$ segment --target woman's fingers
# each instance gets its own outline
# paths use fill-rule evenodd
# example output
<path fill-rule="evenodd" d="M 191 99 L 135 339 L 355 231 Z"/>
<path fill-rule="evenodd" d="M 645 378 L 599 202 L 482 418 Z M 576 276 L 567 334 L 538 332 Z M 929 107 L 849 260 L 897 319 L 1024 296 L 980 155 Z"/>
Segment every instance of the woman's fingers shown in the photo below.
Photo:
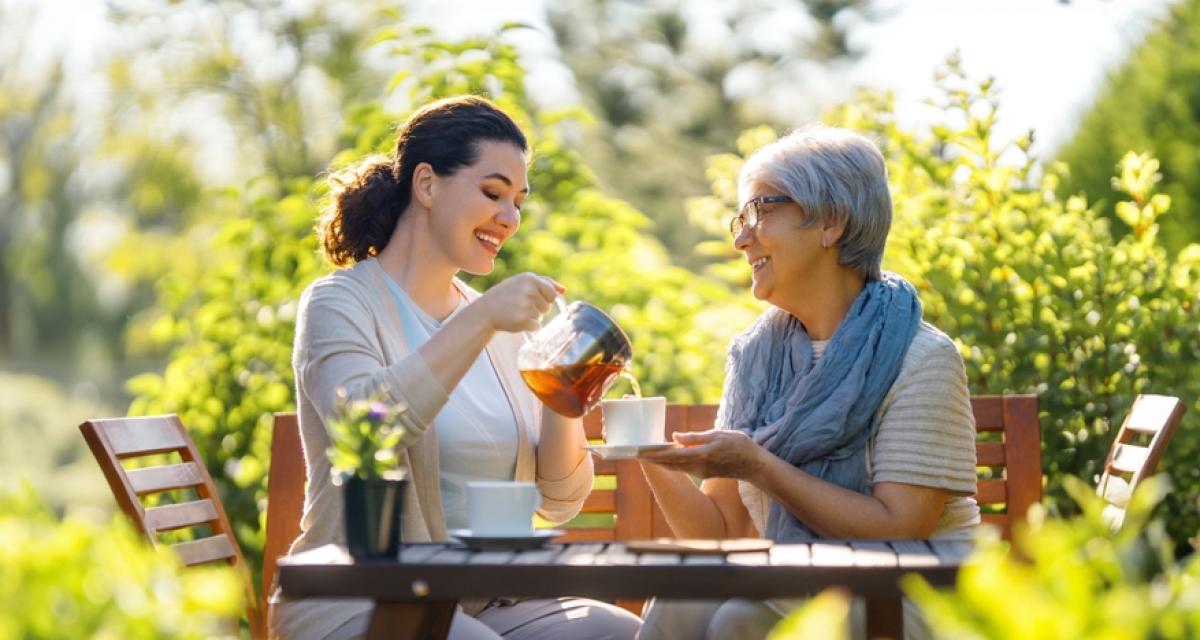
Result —
<path fill-rule="evenodd" d="M 719 430 L 707 430 L 709 431 L 691 432 L 674 432 L 673 437 L 676 442 L 687 446 L 691 446 L 703 444 L 710 442 L 717 438 L 721 437 Z"/>

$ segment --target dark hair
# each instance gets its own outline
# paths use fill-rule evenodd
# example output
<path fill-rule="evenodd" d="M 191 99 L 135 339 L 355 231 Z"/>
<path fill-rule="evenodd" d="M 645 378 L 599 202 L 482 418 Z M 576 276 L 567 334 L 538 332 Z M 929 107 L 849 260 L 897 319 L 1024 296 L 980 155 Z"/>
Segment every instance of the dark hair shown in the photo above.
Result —
<path fill-rule="evenodd" d="M 524 134 L 512 119 L 489 100 L 475 96 L 463 96 L 436 101 L 421 108 L 398 129 L 394 153 L 389 156 L 374 156 L 347 170 L 330 176 L 330 203 L 319 224 L 319 232 L 326 257 L 335 265 L 345 267 L 374 255 L 386 246 L 402 214 L 410 204 L 413 175 L 418 164 L 429 163 L 437 176 L 448 176 L 478 160 L 478 143 L 484 141 L 511 142 L 527 153 L 528 144 Z"/>

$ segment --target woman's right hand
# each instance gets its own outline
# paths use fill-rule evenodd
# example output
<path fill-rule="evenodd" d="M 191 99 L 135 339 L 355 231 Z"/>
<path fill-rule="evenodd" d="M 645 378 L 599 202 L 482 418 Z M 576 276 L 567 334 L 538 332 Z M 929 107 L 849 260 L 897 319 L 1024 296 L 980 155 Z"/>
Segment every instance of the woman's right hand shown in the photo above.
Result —
<path fill-rule="evenodd" d="M 542 315 L 548 311 L 558 295 L 565 291 L 565 287 L 548 277 L 527 272 L 512 276 L 489 289 L 474 304 L 480 306 L 479 310 L 488 321 L 493 330 L 509 332 L 534 331 L 540 328 Z"/>

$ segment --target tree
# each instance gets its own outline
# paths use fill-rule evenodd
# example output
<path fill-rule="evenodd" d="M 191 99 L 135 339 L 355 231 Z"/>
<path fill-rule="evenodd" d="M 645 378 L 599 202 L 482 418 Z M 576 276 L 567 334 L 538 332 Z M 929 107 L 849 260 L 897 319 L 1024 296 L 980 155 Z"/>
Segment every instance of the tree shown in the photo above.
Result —
<path fill-rule="evenodd" d="M 1200 237 L 1200 183 L 1195 178 L 1200 172 L 1200 159 L 1195 150 L 1200 144 L 1200 75 L 1200 0 L 1186 0 L 1172 4 L 1167 15 L 1122 66 L 1113 72 L 1073 138 L 1060 150 L 1059 159 L 1071 167 L 1058 189 L 1061 198 L 1084 192 L 1113 224 L 1116 235 L 1123 235 L 1129 228 L 1115 211 L 1120 198 L 1111 187 L 1111 173 L 1127 150 L 1148 153 L 1163 161 L 1160 191 L 1171 197 L 1174 214 L 1163 221 L 1163 242 L 1173 254 Z"/>
<path fill-rule="evenodd" d="M 819 105 L 803 92 L 819 64 L 836 66 L 857 57 L 835 17 L 851 14 L 871 15 L 868 0 L 806 1 L 771 5 L 759 2 L 718 5 L 713 16 L 675 3 L 620 0 L 575 0 L 548 4 L 548 18 L 563 60 L 575 77 L 575 85 L 596 120 L 585 132 L 581 148 L 585 161 L 596 170 L 605 188 L 651 214 L 656 224 L 654 231 L 678 262 L 692 269 L 707 264 L 707 257 L 691 252 L 702 234 L 687 224 L 682 198 L 704 193 L 706 186 L 699 158 L 730 150 L 739 130 L 758 124 L 788 126 L 807 116 L 815 116 Z"/>

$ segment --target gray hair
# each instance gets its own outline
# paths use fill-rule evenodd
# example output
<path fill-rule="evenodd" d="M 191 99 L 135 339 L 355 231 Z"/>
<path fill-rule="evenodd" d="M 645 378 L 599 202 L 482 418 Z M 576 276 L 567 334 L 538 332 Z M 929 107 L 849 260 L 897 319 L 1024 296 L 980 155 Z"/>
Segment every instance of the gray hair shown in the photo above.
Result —
<path fill-rule="evenodd" d="M 845 229 L 837 244 L 839 264 L 856 270 L 869 280 L 880 279 L 882 258 L 892 220 L 892 205 L 883 155 L 875 144 L 859 133 L 817 124 L 805 126 L 758 150 L 745 162 L 739 178 L 739 197 L 744 203 L 751 183 L 758 182 L 769 186 L 789 197 L 801 207 L 805 215 L 803 226 L 824 228 L 845 221 Z"/>

